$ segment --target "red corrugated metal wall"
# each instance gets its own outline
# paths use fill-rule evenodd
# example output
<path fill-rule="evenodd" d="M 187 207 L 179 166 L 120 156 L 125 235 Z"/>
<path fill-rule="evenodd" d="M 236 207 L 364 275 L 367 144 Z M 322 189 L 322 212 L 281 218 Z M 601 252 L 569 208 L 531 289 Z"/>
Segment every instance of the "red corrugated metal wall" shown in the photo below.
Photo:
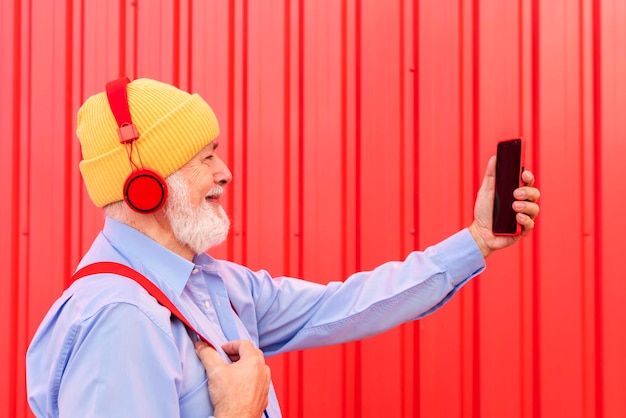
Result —
<path fill-rule="evenodd" d="M 1 0 L 0 11 L 0 178 L 0 247 L 3 290 L 0 294 L 0 369 L 0 416 L 30 417 L 25 398 L 24 353 L 37 325 L 103 222 L 100 214 L 87 199 L 77 167 L 81 153 L 74 135 L 76 110 L 84 98 L 102 89 L 107 80 L 123 75 L 159 78 L 203 95 L 222 121 L 221 152 L 235 174 L 226 205 L 234 221 L 231 238 L 213 254 L 279 274 L 290 274 L 325 283 L 438 241 L 471 221 L 473 200 L 487 160 L 499 139 L 521 136 L 527 140 L 526 165 L 534 170 L 543 193 L 539 226 L 522 244 L 490 257 L 487 271 L 437 314 L 370 340 L 269 359 L 278 393 L 286 417 L 626 417 L 625 307 L 626 283 L 618 270 L 626 227 L 623 167 L 626 150 L 626 8 L 625 0 L 262 0 L 119 0 Z"/>

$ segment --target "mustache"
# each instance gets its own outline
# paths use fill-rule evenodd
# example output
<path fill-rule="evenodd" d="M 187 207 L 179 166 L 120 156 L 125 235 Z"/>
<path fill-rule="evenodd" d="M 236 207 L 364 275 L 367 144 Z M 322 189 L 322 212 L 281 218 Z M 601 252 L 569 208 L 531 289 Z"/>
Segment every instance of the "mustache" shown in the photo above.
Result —
<path fill-rule="evenodd" d="M 221 196 L 224 192 L 224 188 L 220 185 L 214 185 L 216 186 L 212 187 L 207 195 L 207 197 L 217 197 Z"/>

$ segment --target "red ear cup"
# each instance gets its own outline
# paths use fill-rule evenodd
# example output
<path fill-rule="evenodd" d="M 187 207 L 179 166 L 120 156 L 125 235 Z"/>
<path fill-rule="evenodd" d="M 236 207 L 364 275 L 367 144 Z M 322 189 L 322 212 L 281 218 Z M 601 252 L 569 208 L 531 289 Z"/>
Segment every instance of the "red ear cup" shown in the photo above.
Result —
<path fill-rule="evenodd" d="M 145 168 L 133 171 L 127 178 L 124 185 L 124 199 L 128 206 L 135 211 L 144 214 L 152 213 L 160 209 L 164 204 L 167 198 L 168 192 L 167 184 L 161 175 L 152 170 Z"/>

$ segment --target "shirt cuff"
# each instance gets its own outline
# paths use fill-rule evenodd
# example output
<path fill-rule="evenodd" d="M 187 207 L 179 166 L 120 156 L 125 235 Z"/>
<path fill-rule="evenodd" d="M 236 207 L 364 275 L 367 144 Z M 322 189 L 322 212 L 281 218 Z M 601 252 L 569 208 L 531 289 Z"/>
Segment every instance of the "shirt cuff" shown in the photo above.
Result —
<path fill-rule="evenodd" d="M 485 260 L 479 248 L 468 229 L 465 228 L 430 248 L 426 251 L 432 252 L 434 255 L 445 267 L 451 278 L 454 286 L 461 284 L 473 277 L 481 273 L 486 267 Z"/>

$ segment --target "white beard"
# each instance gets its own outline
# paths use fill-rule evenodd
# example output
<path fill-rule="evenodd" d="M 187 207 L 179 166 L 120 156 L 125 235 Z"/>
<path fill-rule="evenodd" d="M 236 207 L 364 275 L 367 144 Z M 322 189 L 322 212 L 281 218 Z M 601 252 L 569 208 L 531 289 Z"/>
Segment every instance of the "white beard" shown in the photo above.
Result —
<path fill-rule="evenodd" d="M 221 243 L 226 239 L 230 225 L 230 221 L 221 204 L 217 212 L 207 201 L 197 208 L 192 207 L 188 186 L 180 173 L 176 172 L 166 178 L 169 193 L 164 212 L 178 241 L 192 249 L 197 255 Z M 213 188 L 222 188 L 217 185 Z"/>

